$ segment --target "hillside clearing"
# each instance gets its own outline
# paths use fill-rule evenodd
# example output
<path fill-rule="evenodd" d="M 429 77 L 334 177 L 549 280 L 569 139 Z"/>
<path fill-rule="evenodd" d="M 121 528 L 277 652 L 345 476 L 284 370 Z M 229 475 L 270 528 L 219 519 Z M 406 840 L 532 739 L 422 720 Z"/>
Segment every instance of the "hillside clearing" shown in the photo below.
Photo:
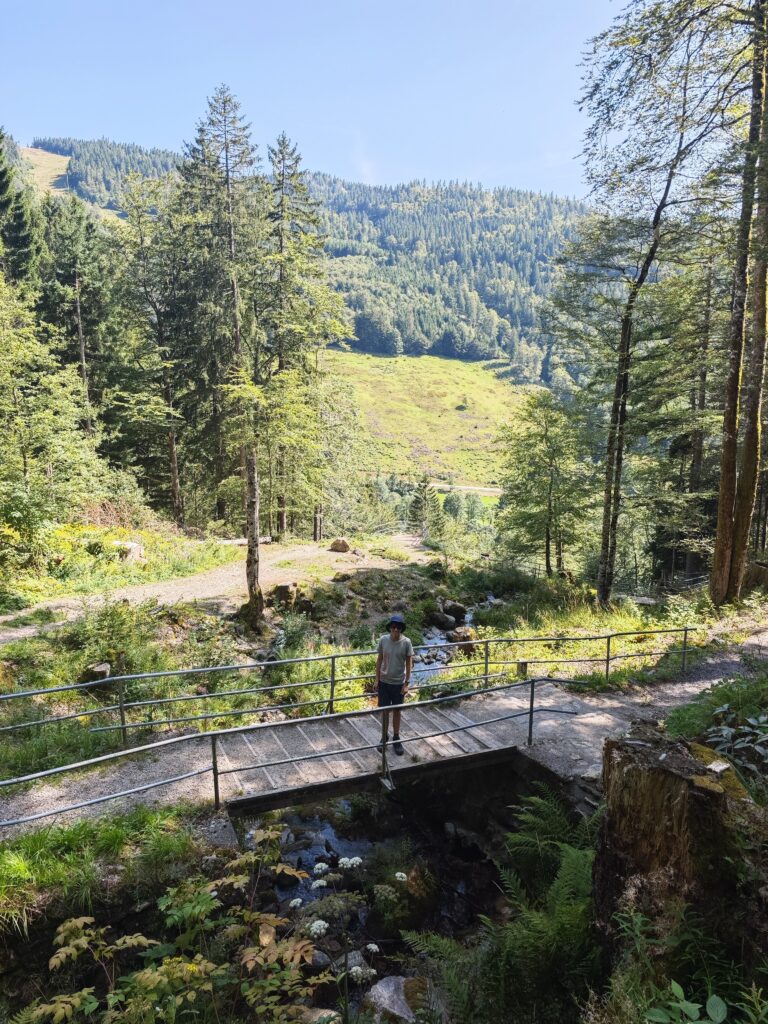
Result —
<path fill-rule="evenodd" d="M 69 161 L 69 157 L 58 154 L 50 153 L 40 149 L 29 147 L 20 147 L 20 151 L 23 157 L 29 164 L 34 184 L 41 192 L 53 191 L 59 193 L 69 193 L 69 189 L 66 174 Z"/>
<path fill-rule="evenodd" d="M 409 356 L 389 357 L 328 349 L 323 356 L 326 368 L 349 380 L 373 441 L 365 468 L 372 471 L 428 473 L 434 479 L 460 484 L 493 487 L 499 483 L 499 457 L 496 442 L 500 429 L 514 413 L 529 390 L 527 386 L 513 385 L 501 379 L 487 363 L 469 363 L 436 356 Z"/>

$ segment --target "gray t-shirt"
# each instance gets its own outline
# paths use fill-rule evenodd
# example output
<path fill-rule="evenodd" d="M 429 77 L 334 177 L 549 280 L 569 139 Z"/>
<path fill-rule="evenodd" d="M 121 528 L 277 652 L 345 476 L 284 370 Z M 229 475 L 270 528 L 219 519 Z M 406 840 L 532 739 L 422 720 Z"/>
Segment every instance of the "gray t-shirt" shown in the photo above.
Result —
<path fill-rule="evenodd" d="M 413 646 L 409 638 L 402 635 L 398 641 L 394 641 L 390 635 L 384 635 L 379 640 L 377 650 L 382 656 L 382 660 L 380 677 L 381 681 L 389 685 L 403 685 L 405 681 L 406 667 L 406 658 L 413 657 Z"/>

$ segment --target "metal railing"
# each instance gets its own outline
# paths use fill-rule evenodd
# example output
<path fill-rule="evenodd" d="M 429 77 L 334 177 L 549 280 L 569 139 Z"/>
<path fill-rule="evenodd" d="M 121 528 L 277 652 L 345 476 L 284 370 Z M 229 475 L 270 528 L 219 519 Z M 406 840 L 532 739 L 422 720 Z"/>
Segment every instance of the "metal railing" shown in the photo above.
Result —
<path fill-rule="evenodd" d="M 46 699 L 53 695 L 107 690 L 112 700 L 105 704 L 0 725 L 0 735 L 107 715 L 114 719 L 110 724 L 89 726 L 90 734 L 120 732 L 122 744 L 127 744 L 130 730 L 146 730 L 198 723 L 205 729 L 212 720 L 301 710 L 325 703 L 327 714 L 333 714 L 336 705 L 373 696 L 372 690 L 364 686 L 359 692 L 339 694 L 339 687 L 349 683 L 374 681 L 374 672 L 351 675 L 339 675 L 339 663 L 345 659 L 375 656 L 376 650 L 359 651 L 229 665 L 187 668 L 113 676 L 86 682 L 0 694 L 0 711 L 14 701 Z M 513 674 L 504 670 L 514 667 L 516 677 L 525 678 L 534 666 L 600 665 L 607 684 L 614 663 L 630 659 L 645 659 L 680 654 L 682 671 L 687 669 L 690 633 L 703 627 L 686 626 L 675 628 L 625 631 L 593 635 L 509 637 L 421 645 L 415 649 L 420 653 L 435 651 L 467 653 L 469 657 L 445 663 L 415 666 L 416 679 L 428 678 L 410 687 L 415 691 L 450 685 L 475 683 Z M 205 692 L 179 693 L 145 699 L 127 699 L 126 686 L 132 683 L 155 683 L 171 678 L 259 672 L 266 684 Z M 234 698 L 254 697 L 253 703 L 248 706 L 174 717 L 130 719 L 141 708 L 155 709 L 189 703 Z M 532 658 L 526 653 L 510 658 L 492 657 L 493 650 L 502 647 L 522 649 L 529 645 L 549 645 L 554 647 L 575 642 L 604 645 L 604 650 L 595 656 Z M 613 644 L 622 637 L 647 637 L 659 635 L 682 635 L 682 647 L 618 652 Z M 269 682 L 270 674 L 295 666 L 315 663 L 327 667 L 327 674 L 310 680 Z M 302 701 L 288 700 L 276 703 L 258 704 L 260 696 L 308 689 L 327 686 L 327 695 Z M 435 677 L 444 672 L 463 672 L 479 668 L 477 674 L 448 679 L 444 683 Z"/>
<path fill-rule="evenodd" d="M 388 718 L 391 708 L 371 708 L 304 717 L 301 724 L 382 716 L 382 737 L 373 742 L 327 750 L 315 751 L 273 760 L 221 769 L 218 762 L 219 743 L 223 738 L 253 733 L 266 729 L 277 730 L 297 725 L 295 720 L 262 723 L 217 730 L 204 734 L 178 736 L 1 781 L 0 790 L 119 761 L 174 746 L 208 740 L 211 745 L 211 762 L 186 772 L 133 787 L 112 792 L 61 807 L 49 808 L 32 814 L 0 821 L 0 829 L 13 827 L 156 789 L 210 773 L 212 777 L 213 800 L 216 810 L 221 806 L 220 779 L 226 775 L 290 765 L 316 759 L 354 753 L 381 748 L 381 777 L 389 777 L 386 739 Z M 426 733 L 401 735 L 401 742 L 405 744 L 483 727 L 504 721 L 528 717 L 527 744 L 533 744 L 534 716 L 538 713 L 576 715 L 577 711 L 549 706 L 537 708 L 535 704 L 536 683 L 553 684 L 556 680 L 541 677 L 432 698 L 413 704 L 418 709 L 523 687 L 529 687 L 528 705 L 525 709 Z"/>
<path fill-rule="evenodd" d="M 211 743 L 211 764 L 178 775 L 17 819 L 0 821 L 0 827 L 8 827 L 172 784 L 211 772 L 213 780 L 215 804 L 219 807 L 219 777 L 230 773 L 370 749 L 378 744 L 311 753 L 279 761 L 221 770 L 218 765 L 218 738 L 266 728 L 280 729 L 295 723 L 296 719 L 255 723 L 172 737 L 127 748 L 129 730 L 166 727 L 193 722 L 201 723 L 205 731 L 210 720 L 288 710 L 301 710 L 318 705 L 324 709 L 320 714 L 300 716 L 301 723 L 374 715 L 388 716 L 388 710 L 373 707 L 337 712 L 337 706 L 354 700 L 373 699 L 374 694 L 365 688 L 355 693 L 339 693 L 340 684 L 371 681 L 374 673 L 340 675 L 338 669 L 342 659 L 376 655 L 373 650 L 251 663 L 132 674 L 92 681 L 0 695 L 0 710 L 13 700 L 30 700 L 55 694 L 80 693 L 98 687 L 117 688 L 117 698 L 105 705 L 3 725 L 0 732 L 9 733 L 105 714 L 117 715 L 118 723 L 88 727 L 87 733 L 119 732 L 126 749 L 0 781 L 0 789 L 113 762 L 181 743 L 198 742 L 208 736 Z M 680 655 L 682 668 L 687 668 L 690 632 L 703 627 L 684 626 L 679 628 L 626 631 L 586 636 L 503 637 L 419 646 L 418 652 L 461 650 L 467 657 L 457 661 L 420 668 L 427 680 L 415 684 L 410 690 L 437 692 L 452 685 L 470 688 L 414 702 L 415 708 L 528 686 L 530 690 L 528 709 L 422 736 L 404 736 L 404 743 L 479 727 L 507 719 L 528 716 L 528 744 L 532 743 L 534 715 L 543 709 L 535 707 L 536 684 L 574 682 L 570 679 L 528 675 L 531 665 L 599 664 L 607 682 L 614 662 L 629 658 L 648 658 L 671 654 Z M 126 700 L 126 684 L 140 681 L 154 684 L 167 678 L 260 671 L 267 685 L 201 693 L 185 693 L 140 700 Z M 318 686 L 327 687 L 327 692 L 309 700 L 250 706 L 173 718 L 128 720 L 135 710 L 233 696 L 241 697 L 294 691 Z M 558 645 L 571 642 L 605 644 L 598 656 L 565 659 L 506 656 L 525 645 Z M 622 637 L 647 637 L 682 634 L 682 647 L 617 653 L 615 643 Z M 296 682 L 270 682 L 270 673 L 294 665 L 327 664 L 327 677 Z M 382 775 L 388 774 L 385 745 L 382 754 Z M 439 678 L 446 671 L 463 673 L 455 678 Z M 572 714 L 564 710 L 547 706 L 548 713 Z"/>

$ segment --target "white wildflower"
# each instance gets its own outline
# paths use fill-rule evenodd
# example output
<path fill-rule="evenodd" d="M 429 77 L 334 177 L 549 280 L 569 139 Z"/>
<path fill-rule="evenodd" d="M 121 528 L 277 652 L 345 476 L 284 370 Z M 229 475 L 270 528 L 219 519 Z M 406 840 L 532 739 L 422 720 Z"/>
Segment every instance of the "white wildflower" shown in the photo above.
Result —
<path fill-rule="evenodd" d="M 402 872 L 396 872 L 394 878 L 399 882 L 407 882 L 407 875 Z"/>
<path fill-rule="evenodd" d="M 211 890 L 210 895 L 215 898 L 216 896 L 217 898 L 218 893 L 216 889 L 212 889 L 214 890 Z"/>
<path fill-rule="evenodd" d="M 303 900 L 298 897 L 291 900 L 289 904 L 289 909 L 295 909 L 299 908 L 302 904 Z"/>
<path fill-rule="evenodd" d="M 374 943 L 369 943 L 366 947 L 367 951 L 372 954 L 378 954 L 380 951 L 379 946 Z"/>
<path fill-rule="evenodd" d="M 356 856 L 351 858 L 345 857 L 340 858 L 338 864 L 339 868 L 344 869 L 353 869 L 362 865 L 362 858 Z"/>
<path fill-rule="evenodd" d="M 328 872 L 330 869 L 328 864 L 324 862 L 319 861 L 315 865 L 313 870 L 315 875 L 322 875 Z"/>
<path fill-rule="evenodd" d="M 327 922 L 321 919 L 316 919 L 309 927 L 309 933 L 312 939 L 318 939 L 323 937 L 326 933 L 329 927 Z"/>
<path fill-rule="evenodd" d="M 327 881 L 324 879 L 318 879 L 313 881 L 311 887 L 314 891 L 315 890 L 327 887 Z"/>
<path fill-rule="evenodd" d="M 356 984 L 361 984 L 366 981 L 370 980 L 375 977 L 377 973 L 375 969 L 365 966 L 356 965 L 349 969 L 349 977 L 352 982 Z"/>

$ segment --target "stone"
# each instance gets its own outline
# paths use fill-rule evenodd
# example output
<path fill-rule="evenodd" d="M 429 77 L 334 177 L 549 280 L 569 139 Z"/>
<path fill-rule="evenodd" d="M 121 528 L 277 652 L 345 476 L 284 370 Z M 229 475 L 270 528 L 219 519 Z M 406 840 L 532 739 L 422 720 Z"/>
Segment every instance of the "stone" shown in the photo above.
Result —
<path fill-rule="evenodd" d="M 315 607 L 315 601 L 310 597 L 306 595 L 299 597 L 295 605 L 296 610 L 301 613 L 310 616 L 314 613 Z"/>
<path fill-rule="evenodd" d="M 93 682 L 108 679 L 111 675 L 111 665 L 107 662 L 102 662 L 89 665 L 82 672 L 78 678 L 78 682 Z"/>
<path fill-rule="evenodd" d="M 316 948 L 312 956 L 311 965 L 312 969 L 319 971 L 327 970 L 331 967 L 332 961 L 328 954 Z"/>
<path fill-rule="evenodd" d="M 365 997 L 363 1003 L 364 1007 L 373 1011 L 373 1024 L 411 1024 L 416 1021 L 416 1012 L 424 1007 L 426 986 L 422 979 L 408 978 L 401 976 L 390 976 L 381 979 L 373 985 Z"/>
<path fill-rule="evenodd" d="M 346 553 L 350 551 L 350 546 L 348 542 L 345 538 L 337 538 L 332 541 L 329 548 L 330 551 L 340 553 Z"/>
<path fill-rule="evenodd" d="M 341 583 L 348 582 L 352 580 L 352 573 L 348 572 L 344 572 L 340 571 L 335 574 L 332 578 L 332 582 Z"/>
<path fill-rule="evenodd" d="M 367 967 L 367 962 L 361 950 L 351 950 L 347 955 L 346 965 L 345 959 L 343 955 L 334 960 L 332 964 L 332 968 L 335 973 L 339 973 L 345 970 L 349 971 L 354 967 Z"/>
<path fill-rule="evenodd" d="M 141 562 L 146 561 L 144 553 L 144 548 L 139 543 L 131 541 L 113 541 L 112 545 L 121 560 L 127 562 Z"/>
<path fill-rule="evenodd" d="M 443 605 L 443 610 L 445 613 L 454 617 L 457 623 L 463 623 L 467 614 L 467 609 L 465 605 L 453 600 L 446 600 Z"/>
<path fill-rule="evenodd" d="M 763 589 L 768 590 L 768 563 L 757 561 L 749 563 L 745 572 L 743 588 L 748 591 L 758 589 Z"/>
<path fill-rule="evenodd" d="M 272 591 L 272 602 L 275 607 L 291 610 L 293 609 L 296 601 L 298 591 L 297 584 L 292 582 L 292 583 L 277 584 Z"/>
<path fill-rule="evenodd" d="M 342 1024 L 342 1018 L 337 1012 L 331 1009 L 323 1008 L 311 1008 L 305 1007 L 302 1008 L 300 1020 L 302 1024 Z"/>
<path fill-rule="evenodd" d="M 468 626 L 457 626 L 455 629 L 448 632 L 445 638 L 451 643 L 457 643 L 462 645 L 457 649 L 469 655 L 475 653 L 476 645 L 472 642 L 476 635 L 474 630 Z"/>
<path fill-rule="evenodd" d="M 443 630 L 453 630 L 456 625 L 456 619 L 452 616 L 444 612 L 436 611 L 430 614 L 429 619 L 431 624 Z"/>

